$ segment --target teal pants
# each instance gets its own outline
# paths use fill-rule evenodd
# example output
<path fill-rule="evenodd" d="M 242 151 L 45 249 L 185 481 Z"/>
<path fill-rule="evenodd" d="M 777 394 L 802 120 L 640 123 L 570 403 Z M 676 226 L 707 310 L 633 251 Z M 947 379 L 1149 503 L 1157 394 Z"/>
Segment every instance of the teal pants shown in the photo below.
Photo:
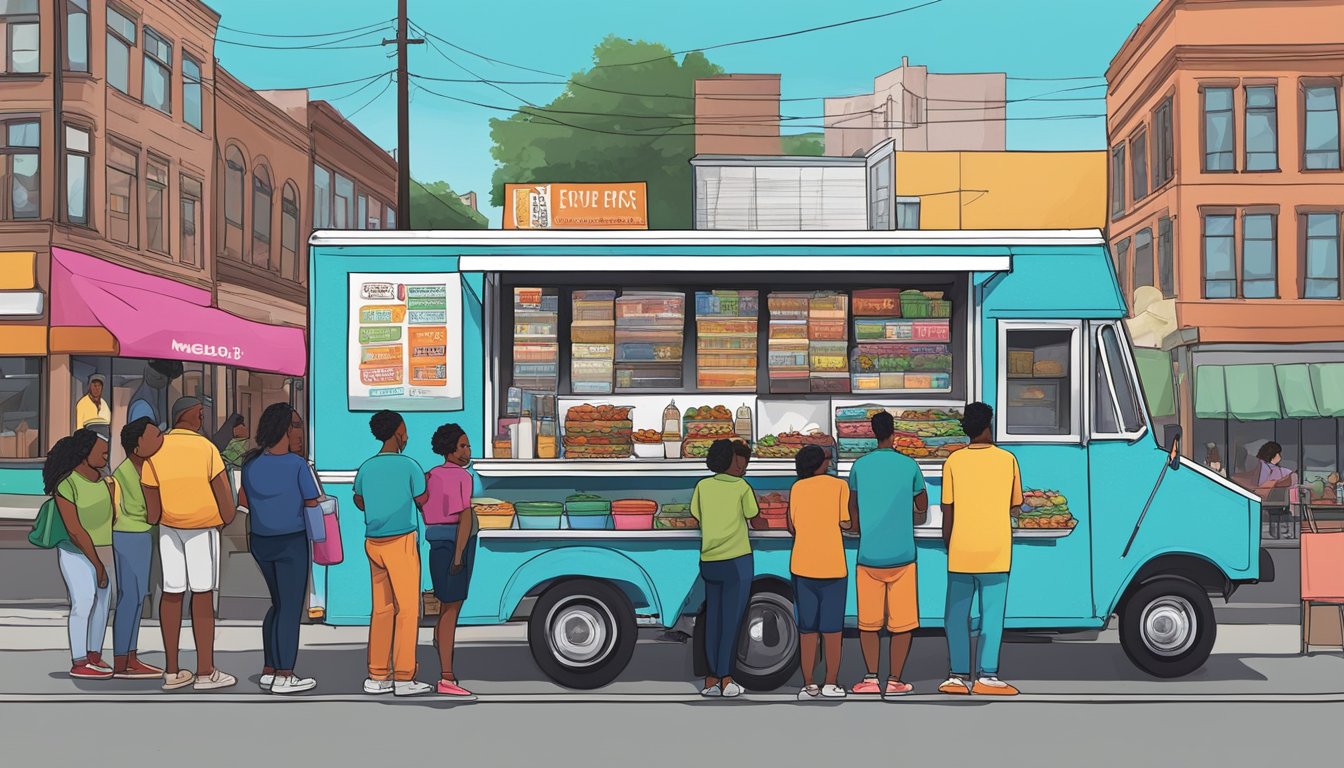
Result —
<path fill-rule="evenodd" d="M 945 629 L 948 643 L 950 667 L 953 676 L 997 676 L 1004 626 L 1009 573 L 948 573 L 948 583 L 945 619 Z M 979 605 L 979 622 L 978 665 L 972 657 L 970 642 L 972 631 L 972 602 L 977 596 Z"/>

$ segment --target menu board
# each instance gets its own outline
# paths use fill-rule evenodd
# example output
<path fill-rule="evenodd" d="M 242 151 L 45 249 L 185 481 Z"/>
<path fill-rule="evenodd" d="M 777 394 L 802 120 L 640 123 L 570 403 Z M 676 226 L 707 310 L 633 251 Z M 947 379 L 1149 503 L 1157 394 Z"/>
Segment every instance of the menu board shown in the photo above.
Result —
<path fill-rule="evenodd" d="M 414 411 L 459 410 L 463 405 L 462 374 L 461 283 L 459 274 L 351 274 L 349 278 L 349 311 L 348 406 L 350 410 L 391 410 Z"/>

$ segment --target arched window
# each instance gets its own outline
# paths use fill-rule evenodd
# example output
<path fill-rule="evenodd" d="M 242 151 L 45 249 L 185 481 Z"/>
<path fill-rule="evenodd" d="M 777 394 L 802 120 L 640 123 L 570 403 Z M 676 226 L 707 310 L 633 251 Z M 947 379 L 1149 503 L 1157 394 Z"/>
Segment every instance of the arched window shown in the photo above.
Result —
<path fill-rule="evenodd" d="M 300 268 L 298 256 L 299 228 L 300 212 L 297 188 L 293 181 L 287 181 L 283 189 L 281 213 L 281 274 L 284 278 L 296 281 L 300 281 Z"/>
<path fill-rule="evenodd" d="M 244 194 L 246 174 L 246 162 L 237 147 L 231 145 L 226 149 L 225 164 L 225 256 L 237 260 L 242 260 L 244 204 Z"/>
<path fill-rule="evenodd" d="M 270 174 L 265 166 L 257 165 L 253 173 L 252 236 L 252 264 L 267 270 L 274 268 L 271 255 L 272 209 L 272 187 Z"/>

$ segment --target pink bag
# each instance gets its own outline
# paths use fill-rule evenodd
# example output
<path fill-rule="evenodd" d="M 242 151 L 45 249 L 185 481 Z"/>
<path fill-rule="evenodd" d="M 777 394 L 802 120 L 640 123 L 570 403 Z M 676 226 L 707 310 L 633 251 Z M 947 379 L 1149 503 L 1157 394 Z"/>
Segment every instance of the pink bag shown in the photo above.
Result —
<path fill-rule="evenodd" d="M 334 512 L 322 515 L 326 534 L 324 541 L 313 543 L 313 564 L 324 566 L 334 566 L 343 562 L 343 551 L 338 513 Z"/>

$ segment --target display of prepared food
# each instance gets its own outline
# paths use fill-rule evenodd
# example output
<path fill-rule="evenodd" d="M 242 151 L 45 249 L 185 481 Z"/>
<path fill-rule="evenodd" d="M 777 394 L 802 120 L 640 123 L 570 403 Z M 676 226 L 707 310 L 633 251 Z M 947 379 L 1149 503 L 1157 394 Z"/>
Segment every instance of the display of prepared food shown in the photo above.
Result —
<path fill-rule="evenodd" d="M 853 301 L 852 314 L 856 317 L 872 316 L 883 317 L 899 317 L 901 313 L 900 292 L 893 289 L 860 289 L 853 292 L 852 297 Z"/>
<path fill-rule="evenodd" d="M 1010 350 L 1008 353 L 1008 373 L 1012 376 L 1032 376 L 1035 363 L 1035 358 L 1034 351 L 1028 350 Z"/>
<path fill-rule="evenodd" d="M 491 498 L 471 498 L 472 512 L 478 517 L 501 516 L 512 516 L 515 512 L 514 505 L 508 502 Z"/>
<path fill-rule="evenodd" d="M 759 458 L 793 459 L 804 446 L 813 445 L 828 448 L 836 445 L 835 439 L 831 436 L 818 431 L 805 434 L 798 432 L 786 432 L 779 434 L 765 435 L 758 440 L 754 448 L 754 455 Z"/>
<path fill-rule="evenodd" d="M 777 492 L 757 493 L 757 502 L 760 513 L 752 522 L 752 527 L 757 529 L 774 530 L 783 530 L 788 528 L 787 520 L 789 505 L 789 500 L 787 492 Z"/>
<path fill-rule="evenodd" d="M 565 416 L 562 441 L 565 459 L 610 459 L 629 458 L 633 450 L 633 423 L 631 419 L 633 408 L 627 406 L 581 404 L 570 407 Z"/>
<path fill-rule="evenodd" d="M 1058 378 L 1065 376 L 1065 365 L 1063 362 L 1054 360 L 1039 360 L 1034 363 L 1032 370 L 1032 376 L 1042 378 Z"/>
<path fill-rule="evenodd" d="M 895 432 L 895 449 L 911 458 L 929 460 L 944 459 L 970 442 L 960 427 L 961 412 L 957 409 L 911 409 L 870 404 L 836 409 L 836 428 L 839 438 L 839 455 L 842 460 L 856 459 L 877 448 L 877 443 L 871 428 L 871 417 L 884 409 L 893 415 Z"/>
<path fill-rule="evenodd" d="M 1025 529 L 1048 529 L 1059 530 L 1076 528 L 1077 521 L 1069 510 L 1067 498 L 1055 490 L 1024 490 L 1020 517 L 1014 520 L 1014 527 Z"/>

